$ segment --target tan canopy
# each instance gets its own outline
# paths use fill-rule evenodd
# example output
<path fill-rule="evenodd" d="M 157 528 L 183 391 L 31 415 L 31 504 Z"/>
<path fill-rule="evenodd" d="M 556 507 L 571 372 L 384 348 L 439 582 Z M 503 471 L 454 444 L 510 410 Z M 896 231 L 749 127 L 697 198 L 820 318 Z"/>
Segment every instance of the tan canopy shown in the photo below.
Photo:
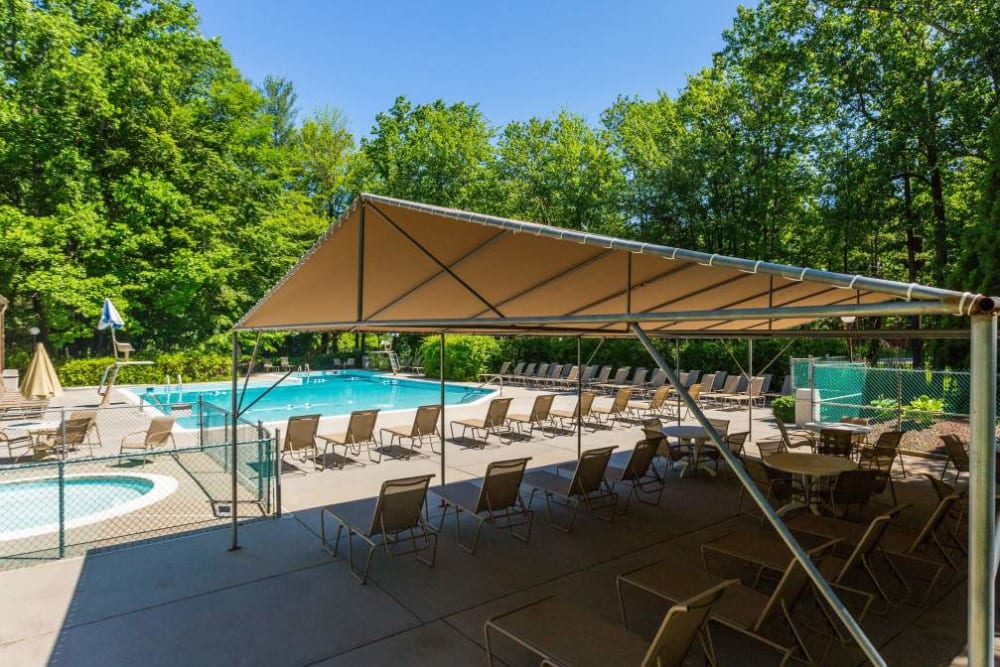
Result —
<path fill-rule="evenodd" d="M 36 343 L 35 352 L 23 378 L 20 391 L 25 398 L 51 398 L 62 394 L 62 387 L 57 374 L 44 346 L 42 343 Z"/>
<path fill-rule="evenodd" d="M 742 259 L 608 237 L 362 193 L 298 264 L 237 323 L 237 330 L 462 330 L 485 333 L 527 332 L 549 334 L 629 335 L 628 321 L 641 322 L 645 331 L 658 336 L 758 334 L 788 329 L 820 318 L 838 315 L 951 313 L 964 315 L 973 312 L 978 295 L 863 277 Z"/>

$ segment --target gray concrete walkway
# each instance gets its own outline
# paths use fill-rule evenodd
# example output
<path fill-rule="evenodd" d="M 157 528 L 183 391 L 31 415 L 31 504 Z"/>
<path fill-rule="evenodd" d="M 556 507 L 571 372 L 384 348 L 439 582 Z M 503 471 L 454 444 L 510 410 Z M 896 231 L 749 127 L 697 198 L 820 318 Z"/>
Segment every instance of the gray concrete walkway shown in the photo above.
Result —
<path fill-rule="evenodd" d="M 312 464 L 288 461 L 282 480 L 285 517 L 244 526 L 240 531 L 241 550 L 229 553 L 229 531 L 216 531 L 0 573 L 0 665 L 56 665 L 451 665 L 486 664 L 482 628 L 487 617 L 552 593 L 618 624 L 615 574 L 656 561 L 670 568 L 702 568 L 698 546 L 707 540 L 757 523 L 754 519 L 734 514 L 739 487 L 728 475 L 679 479 L 673 472 L 659 507 L 635 504 L 612 524 L 583 514 L 570 536 L 550 529 L 539 510 L 530 545 L 489 530 L 477 556 L 468 555 L 454 544 L 453 523 L 448 521 L 441 536 L 436 567 L 430 569 L 409 558 L 376 557 L 369 585 L 361 586 L 349 575 L 344 559 L 333 560 L 321 547 L 316 530 L 321 505 L 375 494 L 382 480 L 425 472 L 440 474 L 440 458 L 425 451 L 409 461 L 386 458 L 377 466 L 362 458 L 344 468 L 312 472 Z M 901 603 L 884 616 L 869 614 L 863 623 L 891 665 L 948 665 L 962 651 L 964 632 L 964 575 L 955 575 L 936 588 L 930 608 Z M 576 437 L 568 434 L 505 445 L 492 440 L 483 448 L 469 442 L 448 442 L 447 481 L 478 477 L 490 460 L 531 455 L 533 465 L 544 466 L 576 458 Z M 721 631 L 715 634 L 722 665 L 777 664 L 776 654 L 761 646 Z M 935 500 L 929 484 L 913 475 L 927 463 L 908 459 L 909 478 L 896 480 L 901 502 L 914 502 L 906 521 L 919 524 Z M 584 449 L 614 443 L 624 452 L 641 436 L 638 428 L 621 426 L 584 434 Z M 636 627 L 648 632 L 665 607 L 650 600 L 636 598 Z M 827 664 L 861 664 L 861 654 L 851 647 L 836 648 L 828 655 Z M 530 656 L 502 645 L 501 656 L 507 665 L 532 664 Z M 483 405 L 448 410 L 448 419 L 483 414 Z M 733 431 L 745 428 L 744 413 L 720 410 L 712 416 L 730 416 Z M 514 390 L 518 412 L 530 405 L 531 393 Z M 378 426 L 409 422 L 412 417 L 401 412 Z M 765 437 L 766 422 L 754 423 L 755 438 Z"/>

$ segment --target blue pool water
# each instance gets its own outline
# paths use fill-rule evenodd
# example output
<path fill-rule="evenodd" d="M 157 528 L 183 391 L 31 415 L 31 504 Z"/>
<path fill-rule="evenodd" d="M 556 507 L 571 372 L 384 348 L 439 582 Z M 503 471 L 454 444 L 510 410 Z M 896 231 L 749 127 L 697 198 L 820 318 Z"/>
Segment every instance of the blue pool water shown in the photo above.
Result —
<path fill-rule="evenodd" d="M 21 533 L 36 534 L 57 530 L 59 521 L 59 478 L 51 477 L 0 484 L 0 516 L 5 517 L 0 539 Z M 64 520 L 66 524 L 86 522 L 86 517 L 103 513 L 135 500 L 150 492 L 154 486 L 154 481 L 139 476 L 66 476 L 64 483 Z"/>
<path fill-rule="evenodd" d="M 309 414 L 344 415 L 363 409 L 399 410 L 440 403 L 440 384 L 435 382 L 398 378 L 388 374 L 365 371 L 331 371 L 293 375 L 269 392 L 243 415 L 246 420 L 269 422 L 285 421 L 290 416 Z M 227 410 L 231 407 L 231 387 L 227 384 L 185 386 L 182 391 L 170 391 L 162 387 L 132 390 L 146 401 L 164 412 L 170 412 L 174 404 L 190 405 L 191 411 L 178 412 L 178 423 L 182 426 L 193 428 L 198 424 L 199 399 Z M 445 404 L 450 405 L 470 403 L 490 394 L 493 390 L 445 384 Z M 254 382 L 249 386 L 243 399 L 243 406 L 250 405 L 270 387 L 271 383 Z"/>

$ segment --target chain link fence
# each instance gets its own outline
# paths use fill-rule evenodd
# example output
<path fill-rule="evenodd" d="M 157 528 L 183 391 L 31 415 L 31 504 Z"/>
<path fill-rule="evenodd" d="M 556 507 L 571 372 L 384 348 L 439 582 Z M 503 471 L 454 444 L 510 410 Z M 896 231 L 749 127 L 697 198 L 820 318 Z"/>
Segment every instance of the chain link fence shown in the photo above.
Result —
<path fill-rule="evenodd" d="M 873 428 L 872 439 L 888 429 L 904 432 L 902 446 L 907 449 L 928 452 L 938 451 L 941 445 L 940 436 L 952 433 L 967 441 L 969 436 L 968 416 L 971 380 L 969 371 L 914 369 L 899 365 L 887 367 L 872 367 L 862 362 L 850 362 L 845 360 L 799 359 L 790 360 L 795 389 L 813 389 L 814 413 L 820 421 L 838 421 L 846 417 L 867 419 Z"/>
<path fill-rule="evenodd" d="M 0 570 L 148 539 L 156 539 L 231 524 L 234 510 L 242 521 L 270 516 L 275 508 L 275 450 L 271 434 L 259 424 L 237 421 L 237 445 L 233 448 L 231 413 L 219 407 L 205 404 L 175 408 L 167 414 L 146 404 L 77 409 L 49 409 L 21 414 L 0 423 Z M 234 499 L 233 472 L 237 481 Z"/>

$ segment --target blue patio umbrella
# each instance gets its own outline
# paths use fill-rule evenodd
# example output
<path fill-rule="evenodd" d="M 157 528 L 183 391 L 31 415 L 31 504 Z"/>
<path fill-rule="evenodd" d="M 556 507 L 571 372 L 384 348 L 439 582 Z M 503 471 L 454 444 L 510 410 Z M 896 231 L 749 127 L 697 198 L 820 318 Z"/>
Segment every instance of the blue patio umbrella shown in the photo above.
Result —
<path fill-rule="evenodd" d="M 117 343 L 115 335 L 115 331 L 124 327 L 124 321 L 111 300 L 106 298 L 103 304 L 98 329 L 105 329 L 110 328 L 113 347 L 117 356 Z"/>

